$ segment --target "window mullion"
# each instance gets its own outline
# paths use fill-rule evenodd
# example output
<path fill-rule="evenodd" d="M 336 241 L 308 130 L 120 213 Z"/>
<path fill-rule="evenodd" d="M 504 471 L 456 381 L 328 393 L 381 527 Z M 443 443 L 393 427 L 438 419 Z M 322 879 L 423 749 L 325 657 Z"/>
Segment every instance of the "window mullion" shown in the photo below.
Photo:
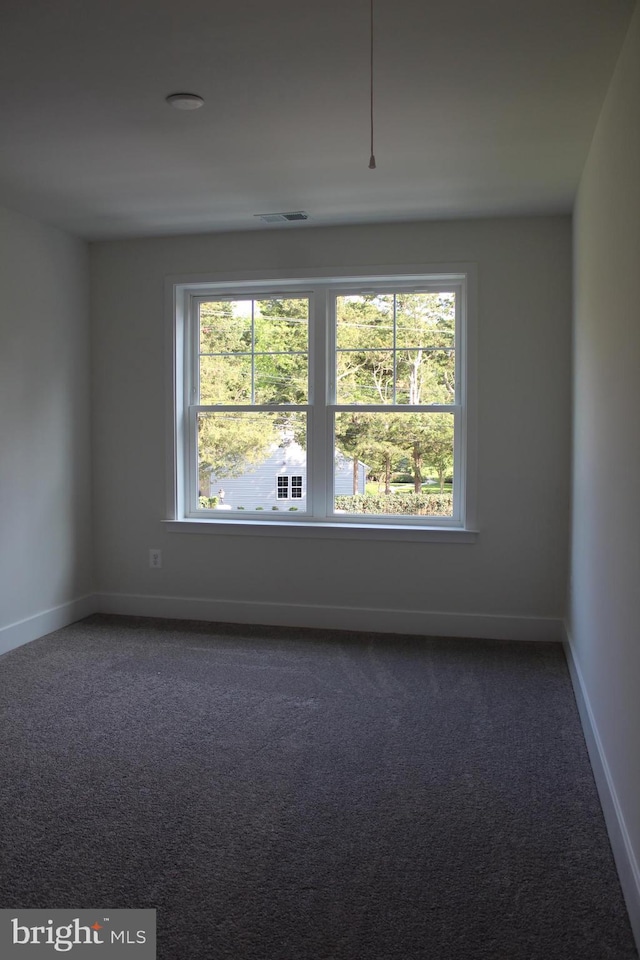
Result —
<path fill-rule="evenodd" d="M 393 296 L 393 384 L 392 393 L 393 403 L 395 406 L 397 399 L 397 296 L 395 293 Z"/>
<path fill-rule="evenodd" d="M 453 519 L 459 521 L 463 515 L 463 507 L 466 496 L 465 469 L 465 458 L 464 431 L 462 423 L 463 411 L 458 406 L 454 414 L 454 452 L 453 485 L 452 489 L 453 497 Z"/>
<path fill-rule="evenodd" d="M 190 305 L 190 312 L 191 322 L 189 328 L 189 335 L 186 361 L 190 372 L 186 382 L 187 390 L 186 402 L 187 406 L 195 405 L 199 402 L 200 394 L 200 319 L 199 304 L 193 298 Z"/>
<path fill-rule="evenodd" d="M 185 380 L 185 440 L 187 447 L 187 461 L 184 480 L 187 508 L 189 512 L 195 511 L 197 504 L 198 485 L 197 450 L 197 407 L 200 397 L 200 306 L 198 301 L 192 297 L 189 306 L 189 320 L 186 343 L 185 369 L 187 373 Z"/>
<path fill-rule="evenodd" d="M 189 512 L 194 512 L 198 504 L 198 474 L 197 451 L 198 440 L 197 435 L 197 416 L 195 407 L 188 408 L 187 417 L 188 422 L 187 427 L 188 463 L 186 480 L 187 494 L 187 503 Z"/>
<path fill-rule="evenodd" d="M 251 403 L 255 405 L 255 300 L 252 298 L 251 305 Z"/>
<path fill-rule="evenodd" d="M 331 438 L 327 413 L 327 406 L 329 399 L 329 379 L 330 345 L 329 341 L 331 297 L 326 287 L 317 287 L 310 296 L 310 402 L 308 428 L 307 453 L 308 460 L 307 501 L 308 510 L 316 518 L 327 517 L 332 499 L 332 458 L 330 454 Z"/>

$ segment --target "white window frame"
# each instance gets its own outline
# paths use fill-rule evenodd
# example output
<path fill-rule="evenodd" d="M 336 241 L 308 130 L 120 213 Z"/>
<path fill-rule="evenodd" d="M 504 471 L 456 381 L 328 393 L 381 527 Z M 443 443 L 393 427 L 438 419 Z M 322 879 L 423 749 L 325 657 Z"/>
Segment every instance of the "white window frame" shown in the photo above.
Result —
<path fill-rule="evenodd" d="M 167 524 L 170 531 L 182 532 L 331 537 L 470 542 L 477 538 L 476 506 L 476 269 L 474 264 L 450 264 L 360 268 L 356 270 L 277 271 L 245 274 L 168 277 L 166 281 L 167 325 L 167 417 L 169 425 L 167 449 Z M 333 317 L 336 296 L 378 289 L 382 292 L 456 290 L 456 404 L 412 407 L 413 412 L 453 412 L 455 427 L 453 503 L 455 512 L 453 518 L 429 517 L 332 515 L 327 507 L 333 503 L 333 457 L 326 454 L 334 414 L 352 406 L 332 403 L 335 386 L 335 324 Z M 193 368 L 194 332 L 193 309 L 198 300 L 232 295 L 259 297 L 311 295 L 309 335 L 309 403 L 291 408 L 308 410 L 307 511 L 302 517 L 292 515 L 266 519 L 254 516 L 230 519 L 228 513 L 195 516 L 193 496 L 196 457 L 193 445 L 195 415 L 188 371 Z M 357 404 L 362 412 L 390 412 L 395 406 Z M 281 409 L 267 404 L 264 409 Z"/>

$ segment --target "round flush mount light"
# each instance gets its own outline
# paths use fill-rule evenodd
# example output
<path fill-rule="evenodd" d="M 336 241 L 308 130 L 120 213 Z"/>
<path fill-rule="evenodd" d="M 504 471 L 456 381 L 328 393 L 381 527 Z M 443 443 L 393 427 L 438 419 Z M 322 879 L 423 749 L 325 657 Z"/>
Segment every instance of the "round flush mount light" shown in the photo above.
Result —
<path fill-rule="evenodd" d="M 195 94 L 187 93 L 175 93 L 166 97 L 166 102 L 175 108 L 181 110 L 196 110 L 203 106 L 204 102 L 203 98 Z"/>

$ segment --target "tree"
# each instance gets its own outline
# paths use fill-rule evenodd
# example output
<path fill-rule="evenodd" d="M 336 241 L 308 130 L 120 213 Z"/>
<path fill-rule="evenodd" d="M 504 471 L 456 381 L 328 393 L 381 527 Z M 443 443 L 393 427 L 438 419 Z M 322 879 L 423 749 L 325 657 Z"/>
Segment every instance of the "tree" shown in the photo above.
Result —
<path fill-rule="evenodd" d="M 307 326 L 308 302 L 305 298 L 296 300 L 251 301 L 215 300 L 200 304 L 199 329 L 199 404 L 204 405 L 232 405 L 262 403 L 305 403 L 307 396 Z M 257 411 L 222 411 L 201 412 L 198 417 L 198 457 L 200 485 L 203 489 L 212 470 L 219 477 L 237 477 L 266 459 L 274 445 L 280 443 L 287 432 L 304 445 L 305 417 L 284 410 L 280 413 Z"/>
<path fill-rule="evenodd" d="M 335 435 L 337 448 L 345 455 L 353 458 L 354 470 L 354 496 L 358 491 L 358 463 L 365 462 L 371 475 L 383 478 L 386 494 L 391 494 L 391 477 L 394 467 L 402 456 L 401 437 L 398 428 L 403 415 L 353 411 L 353 412 L 338 414 L 336 418 Z"/>
<path fill-rule="evenodd" d="M 255 403 L 304 404 L 308 399 L 308 298 L 276 298 L 254 302 L 254 351 L 255 373 Z"/>
<path fill-rule="evenodd" d="M 424 477 L 424 470 L 427 466 L 437 473 L 440 485 L 440 493 L 444 493 L 444 478 L 453 468 L 453 453 L 454 425 L 452 415 L 428 413 L 414 414 L 409 413 L 405 415 L 399 414 L 396 429 L 401 439 L 402 446 L 407 450 L 410 457 L 414 483 L 414 492 L 420 494 Z"/>
<path fill-rule="evenodd" d="M 429 467 L 435 471 L 438 477 L 440 494 L 444 494 L 444 484 L 446 475 L 452 471 L 454 458 L 453 439 L 453 419 L 451 415 L 441 414 L 443 415 L 433 415 L 433 422 L 429 431 L 428 441 L 425 447 L 425 460 Z"/>
<path fill-rule="evenodd" d="M 359 462 L 365 462 L 369 465 L 366 458 L 368 448 L 367 425 L 367 414 L 355 412 L 338 414 L 335 421 L 335 440 L 338 451 L 348 458 L 352 459 L 353 473 L 353 496 L 359 492 Z"/>
<path fill-rule="evenodd" d="M 441 293 L 368 294 L 337 297 L 337 402 L 354 405 L 354 410 L 336 416 L 335 436 L 337 449 L 353 461 L 353 494 L 358 493 L 359 463 L 366 463 L 371 476 L 381 477 L 386 495 L 391 493 L 391 473 L 404 458 L 411 463 L 415 492 L 420 493 L 426 466 L 438 473 L 441 489 L 453 462 L 453 420 L 450 414 L 410 413 L 417 405 L 450 403 L 455 393 L 455 305 L 453 295 Z M 197 419 L 201 482 L 213 471 L 219 476 L 239 476 L 267 458 L 274 445 L 291 438 L 306 447 L 306 415 L 287 408 L 308 403 L 308 299 L 304 297 L 276 297 L 259 300 L 213 300 L 201 304 L 199 334 L 200 405 L 247 405 L 248 410 L 202 412 Z M 389 412 L 358 411 L 359 403 L 389 406 Z M 278 404 L 279 411 L 257 411 L 249 408 L 258 404 Z"/>
<path fill-rule="evenodd" d="M 402 456 L 401 436 L 398 429 L 401 415 L 369 414 L 370 419 L 366 435 L 366 448 L 365 455 L 371 465 L 383 479 L 384 485 L 384 493 L 387 495 L 391 494 L 391 476 L 395 465 Z"/>
<path fill-rule="evenodd" d="M 199 413 L 198 418 L 198 462 L 200 490 L 208 490 L 208 477 L 213 472 L 219 478 L 240 476 L 265 460 L 274 446 L 280 442 L 281 435 L 272 415 L 237 412 Z"/>
<path fill-rule="evenodd" d="M 393 403 L 393 378 L 394 368 L 392 348 L 393 344 L 393 296 L 372 294 L 337 297 L 337 398 L 339 403 Z"/>
<path fill-rule="evenodd" d="M 439 293 L 404 293 L 395 295 L 363 294 L 338 297 L 337 304 L 337 398 L 339 403 L 424 404 L 451 403 L 455 395 L 455 299 L 453 294 Z"/>
<path fill-rule="evenodd" d="M 391 471 L 406 456 L 411 462 L 415 492 L 420 493 L 426 465 L 437 471 L 443 490 L 444 476 L 453 464 L 453 421 L 450 415 L 411 414 L 409 408 L 424 404 L 450 404 L 455 397 L 455 295 L 439 293 L 362 294 L 339 297 L 337 303 L 337 398 L 339 403 L 395 405 L 394 412 L 341 414 L 336 423 L 336 443 L 345 454 L 366 461 L 372 475 L 382 477 L 386 494 L 391 493 Z M 358 464 L 354 461 L 354 494 L 358 488 L 355 482 Z"/>

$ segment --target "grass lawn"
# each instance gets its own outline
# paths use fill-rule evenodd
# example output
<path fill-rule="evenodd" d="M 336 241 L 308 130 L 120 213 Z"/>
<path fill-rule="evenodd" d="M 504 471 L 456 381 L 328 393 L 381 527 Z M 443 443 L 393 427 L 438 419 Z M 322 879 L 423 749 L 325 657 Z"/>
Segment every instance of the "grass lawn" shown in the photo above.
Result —
<path fill-rule="evenodd" d="M 392 483 L 391 488 L 393 492 L 402 493 L 404 492 L 409 493 L 414 493 L 414 487 L 412 483 Z M 372 495 L 378 495 L 384 492 L 384 487 L 380 488 L 377 482 L 366 482 L 365 493 Z M 425 494 L 434 493 L 432 494 L 439 494 L 440 490 L 438 482 L 430 484 L 424 483 L 421 490 Z M 452 493 L 452 484 L 444 483 L 444 493 Z"/>

